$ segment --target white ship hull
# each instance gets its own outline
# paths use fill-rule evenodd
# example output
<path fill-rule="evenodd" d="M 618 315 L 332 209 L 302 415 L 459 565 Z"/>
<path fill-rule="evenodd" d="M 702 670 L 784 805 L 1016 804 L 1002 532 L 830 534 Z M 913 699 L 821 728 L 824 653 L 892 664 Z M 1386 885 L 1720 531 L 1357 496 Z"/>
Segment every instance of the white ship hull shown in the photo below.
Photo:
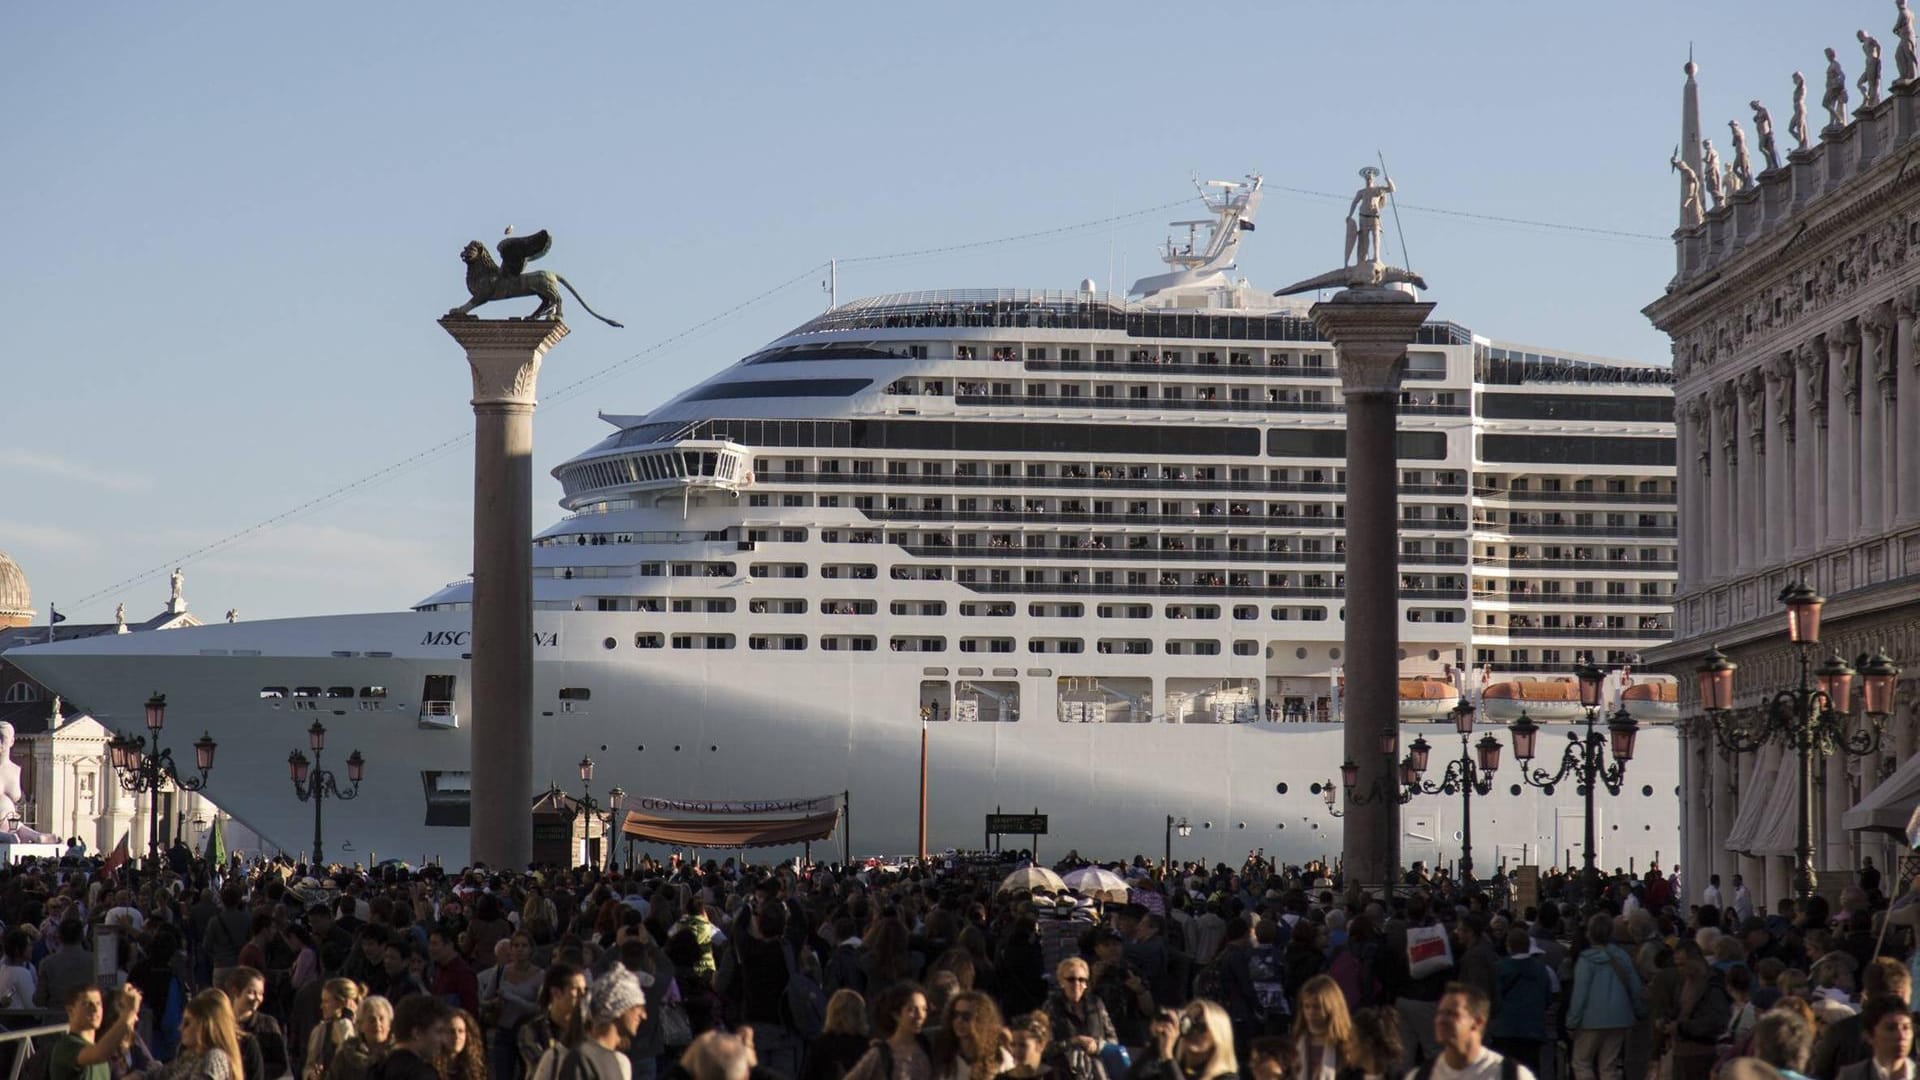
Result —
<path fill-rule="evenodd" d="M 50 685 L 71 688 L 108 727 L 138 729 L 145 698 L 158 688 L 169 696 L 167 743 L 183 746 L 205 728 L 220 742 L 208 795 L 268 841 L 296 854 L 310 848 L 313 808 L 294 799 L 284 762 L 315 718 L 328 725 L 329 765 L 357 747 L 370 758 L 359 798 L 326 806 L 326 843 L 331 857 L 466 860 L 467 829 L 426 824 L 428 775 L 466 773 L 474 708 L 466 696 L 463 624 L 446 613 L 397 613 L 270 621 L 87 639 L 12 651 L 8 658 Z M 577 788 L 575 763 L 584 754 L 597 761 L 596 787 L 667 797 L 764 798 L 850 791 L 852 849 L 857 855 L 909 853 L 916 841 L 921 658 L 882 652 L 832 657 L 712 654 L 603 648 L 604 638 L 631 637 L 633 617 L 614 613 L 538 613 L 534 781 Z M 1344 755 L 1340 725 L 1317 723 L 1065 723 L 1037 718 L 1008 722 L 930 724 L 929 843 L 934 849 L 980 847 L 986 813 L 1038 810 L 1051 818 L 1042 856 L 1079 851 L 1108 858 L 1160 852 L 1167 814 L 1187 817 L 1195 831 L 1175 841 L 1175 856 L 1237 862 L 1254 848 L 1287 860 L 1338 856 L 1342 826 L 1309 786 L 1337 775 Z M 1475 800 L 1474 841 L 1477 868 L 1525 859 L 1551 864 L 1579 857 L 1582 804 L 1569 784 L 1551 798 L 1532 787 L 1508 794 L 1519 775 L 1508 755 L 1494 796 Z M 1640 866 L 1678 850 L 1673 732 L 1655 727 L 1643 730 L 1625 793 L 1599 801 L 1603 863 Z M 1403 810 L 1405 860 L 1452 861 L 1459 854 L 1460 799 L 1419 797 Z M 418 692 L 428 675 L 454 675 L 456 727 L 422 725 Z M 263 686 L 387 687 L 384 700 L 261 698 Z M 1433 743 L 1436 774 L 1453 746 L 1451 724 L 1406 725 Z M 565 685 L 593 685 L 594 697 L 574 711 L 543 714 Z M 1053 679 L 1021 678 L 1023 693 L 1051 695 Z M 1561 750 L 1551 727 L 1541 741 L 1543 759 Z"/>

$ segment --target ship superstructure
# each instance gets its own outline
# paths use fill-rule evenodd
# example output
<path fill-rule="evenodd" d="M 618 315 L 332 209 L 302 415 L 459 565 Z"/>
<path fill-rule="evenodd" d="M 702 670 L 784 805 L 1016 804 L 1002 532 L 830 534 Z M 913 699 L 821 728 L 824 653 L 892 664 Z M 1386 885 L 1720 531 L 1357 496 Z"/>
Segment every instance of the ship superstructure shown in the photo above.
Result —
<path fill-rule="evenodd" d="M 537 779 L 564 781 L 583 752 L 632 792 L 733 798 L 850 791 L 859 850 L 910 850 L 915 820 L 919 728 L 932 732 L 931 839 L 939 846 L 976 844 L 982 814 L 999 809 L 1049 812 L 1058 846 L 1115 854 L 1151 849 L 1167 813 L 1195 821 L 1194 852 L 1227 859 L 1258 847 L 1299 857 L 1337 851 L 1337 825 L 1307 788 L 1340 767 L 1343 550 L 1343 409 L 1335 360 L 1298 301 L 1271 299 L 1236 275 L 1235 252 L 1254 222 L 1260 181 L 1205 185 L 1208 218 L 1125 298 L 1097 291 L 955 290 L 877 296 L 836 306 L 644 415 L 604 415 L 615 431 L 553 470 L 568 516 L 535 537 Z M 1672 385 L 1667 369 L 1518 346 L 1433 322 L 1415 340 L 1400 408 L 1402 723 L 1434 721 L 1464 695 L 1489 719 L 1569 720 L 1579 711 L 1566 678 L 1585 659 L 1614 671 L 1613 693 L 1645 721 L 1671 717 L 1672 687 L 1632 673 L 1638 651 L 1668 637 L 1675 539 Z M 402 853 L 465 855 L 466 612 L 471 582 L 445 586 L 407 613 L 273 621 L 24 650 L 9 657 L 106 718 L 131 717 L 156 685 L 222 739 L 222 759 L 271 761 L 310 712 L 364 732 L 407 770 L 330 813 Z M 1644 732 L 1634 792 L 1606 808 L 1613 861 L 1674 849 L 1669 728 Z M 1553 862 L 1578 831 L 1578 802 L 1528 791 L 1475 829 L 1500 857 Z M 215 796 L 261 834 L 298 846 L 302 808 L 276 790 Z M 1457 803 L 1424 798 L 1407 807 L 1409 857 L 1446 858 Z"/>

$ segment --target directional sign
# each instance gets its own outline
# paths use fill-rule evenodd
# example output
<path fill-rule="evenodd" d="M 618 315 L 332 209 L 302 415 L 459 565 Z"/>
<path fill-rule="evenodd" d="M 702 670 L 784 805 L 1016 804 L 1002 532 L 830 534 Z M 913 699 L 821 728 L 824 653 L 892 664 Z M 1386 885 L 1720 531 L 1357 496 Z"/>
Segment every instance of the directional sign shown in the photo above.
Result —
<path fill-rule="evenodd" d="M 1043 814 L 987 814 L 986 819 L 986 833 L 991 834 L 1011 834 L 1044 835 L 1048 833 L 1048 816 Z"/>

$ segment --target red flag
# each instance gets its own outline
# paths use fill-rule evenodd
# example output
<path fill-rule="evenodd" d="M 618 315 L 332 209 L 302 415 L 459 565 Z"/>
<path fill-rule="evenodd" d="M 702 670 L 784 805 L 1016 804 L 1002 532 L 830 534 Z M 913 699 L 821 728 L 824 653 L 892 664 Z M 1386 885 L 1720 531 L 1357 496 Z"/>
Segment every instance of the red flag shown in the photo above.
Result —
<path fill-rule="evenodd" d="M 128 862 L 130 857 L 128 848 L 129 842 L 129 834 L 123 834 L 116 846 L 102 863 L 99 871 L 102 875 L 109 874 Z"/>

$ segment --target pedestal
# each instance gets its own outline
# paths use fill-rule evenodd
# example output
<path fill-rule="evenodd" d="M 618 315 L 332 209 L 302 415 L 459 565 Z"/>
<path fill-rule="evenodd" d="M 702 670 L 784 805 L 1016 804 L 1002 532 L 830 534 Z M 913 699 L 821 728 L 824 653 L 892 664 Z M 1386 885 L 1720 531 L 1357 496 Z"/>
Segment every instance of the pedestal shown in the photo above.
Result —
<path fill-rule="evenodd" d="M 1399 877 L 1398 754 L 1382 755 L 1377 738 L 1382 727 L 1398 727 L 1399 576 L 1396 436 L 1398 399 L 1405 370 L 1407 347 L 1435 305 L 1394 288 L 1350 288 L 1313 307 L 1309 313 L 1320 333 L 1333 343 L 1347 409 L 1346 584 L 1344 745 L 1347 758 L 1358 765 L 1356 792 L 1368 801 L 1348 800 L 1344 822 L 1343 863 L 1347 879 L 1365 882 L 1394 881 Z"/>
<path fill-rule="evenodd" d="M 532 762 L 533 674 L 531 560 L 532 425 L 538 371 L 544 354 L 569 333 L 561 322 L 444 317 L 438 322 L 464 348 L 471 368 L 476 429 L 474 481 L 474 540 L 471 642 L 470 770 L 471 774 L 470 862 L 508 869 L 524 869 L 532 859 Z"/>

